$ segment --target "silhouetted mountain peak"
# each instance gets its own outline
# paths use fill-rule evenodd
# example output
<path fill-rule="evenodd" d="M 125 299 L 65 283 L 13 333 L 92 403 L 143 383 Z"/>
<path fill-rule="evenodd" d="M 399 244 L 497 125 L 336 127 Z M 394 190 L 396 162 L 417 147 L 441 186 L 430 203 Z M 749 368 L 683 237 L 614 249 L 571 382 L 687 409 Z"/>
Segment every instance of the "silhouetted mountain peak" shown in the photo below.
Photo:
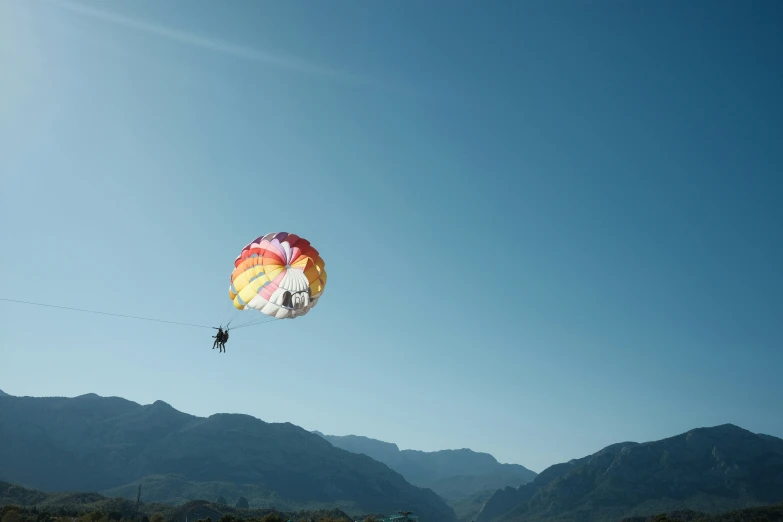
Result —
<path fill-rule="evenodd" d="M 222 426 L 227 429 L 236 428 L 248 428 L 252 429 L 260 427 L 270 426 L 271 424 L 264 421 L 256 417 L 250 415 L 234 413 L 218 413 L 209 416 L 206 420 L 208 423 Z"/>
<path fill-rule="evenodd" d="M 596 453 L 608 453 L 615 454 L 623 451 L 627 448 L 639 445 L 641 443 L 630 441 L 615 443 L 605 447 Z"/>
<path fill-rule="evenodd" d="M 0 391 L 0 397 L 5 397 L 10 396 L 10 395 L 1 390 Z"/>
<path fill-rule="evenodd" d="M 724 437 L 728 436 L 739 437 L 756 437 L 756 434 L 748 430 L 730 423 L 709 427 L 701 427 L 690 430 L 684 434 L 686 437 L 692 437 L 700 435 L 707 435 L 717 437 Z"/>
<path fill-rule="evenodd" d="M 321 435 L 331 442 L 334 440 L 341 440 L 348 444 L 357 445 L 364 447 L 369 447 L 382 448 L 387 451 L 400 452 L 399 447 L 394 443 L 382 441 L 364 436 L 349 434 L 351 435 L 339 436 L 331 436 Z"/>

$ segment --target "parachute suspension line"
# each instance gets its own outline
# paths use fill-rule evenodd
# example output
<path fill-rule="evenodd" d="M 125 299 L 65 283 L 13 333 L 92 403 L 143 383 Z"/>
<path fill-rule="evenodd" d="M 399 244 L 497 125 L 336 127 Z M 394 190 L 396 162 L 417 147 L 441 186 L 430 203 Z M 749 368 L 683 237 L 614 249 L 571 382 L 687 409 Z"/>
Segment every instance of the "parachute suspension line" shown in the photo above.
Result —
<path fill-rule="evenodd" d="M 0 298 L 0 301 L 4 301 L 31 305 L 55 308 L 63 309 L 80 312 L 107 315 L 126 318 L 173 324 L 184 326 L 203 328 L 214 328 L 209 326 L 187 323 L 151 318 L 128 315 L 92 310 L 47 304 L 3 298 Z"/>
<path fill-rule="evenodd" d="M 272 319 L 267 319 L 259 321 L 255 320 L 230 328 L 230 330 L 234 330 L 247 327 L 255 326 L 257 325 L 275 321 L 279 321 L 279 319 L 275 318 L 270 318 Z"/>
<path fill-rule="evenodd" d="M 223 325 L 228 326 L 237 319 L 239 313 L 242 313 L 237 309 L 236 309 L 232 301 L 227 304 L 224 310 L 221 320 L 220 325 L 223 326 Z"/>
<path fill-rule="evenodd" d="M 227 305 L 227 310 L 223 317 L 220 325 L 227 329 L 232 330 L 242 327 L 251 326 L 255 324 L 259 324 L 270 317 L 266 315 L 251 313 L 252 311 L 245 309 L 240 310 L 235 307 L 233 300 Z"/>
<path fill-rule="evenodd" d="M 241 325 L 236 328 L 241 328 L 250 327 L 269 322 L 277 321 L 279 319 L 273 318 L 269 319 L 252 321 Z"/>
<path fill-rule="evenodd" d="M 253 314 L 249 317 L 248 311 L 243 313 L 247 314 L 237 322 L 240 324 L 235 324 L 232 328 L 229 324 L 225 325 L 231 330 L 256 324 L 259 324 L 263 322 L 267 322 L 270 318 L 269 316 L 258 314 Z M 232 323 L 236 317 L 228 322 Z M 271 318 L 271 320 L 276 320 L 276 318 Z"/>

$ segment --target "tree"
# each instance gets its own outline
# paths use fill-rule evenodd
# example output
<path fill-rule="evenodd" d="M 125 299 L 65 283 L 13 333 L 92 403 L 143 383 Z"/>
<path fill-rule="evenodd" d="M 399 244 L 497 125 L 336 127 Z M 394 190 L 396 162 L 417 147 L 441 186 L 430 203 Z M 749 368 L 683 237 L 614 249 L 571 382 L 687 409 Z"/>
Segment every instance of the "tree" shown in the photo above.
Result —
<path fill-rule="evenodd" d="M 249 509 L 249 504 L 248 500 L 244 497 L 239 497 L 236 502 L 235 504 L 235 508 L 242 509 Z"/>
<path fill-rule="evenodd" d="M 3 522 L 20 522 L 20 516 L 18 511 L 14 510 L 13 511 L 9 511 L 3 516 L 2 521 Z"/>
<path fill-rule="evenodd" d="M 157 512 L 151 515 L 150 522 L 165 522 L 165 518 L 164 517 L 161 513 Z"/>
<path fill-rule="evenodd" d="M 6 515 L 10 513 L 11 512 L 17 512 L 21 511 L 21 507 L 14 505 L 8 505 L 4 506 L 0 506 L 0 521 L 2 521 Z"/>

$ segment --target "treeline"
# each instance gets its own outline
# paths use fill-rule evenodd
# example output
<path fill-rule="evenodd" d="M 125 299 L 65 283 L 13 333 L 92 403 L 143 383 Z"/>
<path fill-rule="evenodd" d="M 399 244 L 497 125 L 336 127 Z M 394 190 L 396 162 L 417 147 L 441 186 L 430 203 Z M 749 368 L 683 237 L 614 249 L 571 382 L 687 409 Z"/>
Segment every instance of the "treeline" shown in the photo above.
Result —
<path fill-rule="evenodd" d="M 261 517 L 239 518 L 232 515 L 224 515 L 219 518 L 217 522 L 354 522 L 352 519 L 346 516 L 339 517 L 323 516 L 316 518 L 308 517 L 286 516 L 280 513 L 269 513 Z M 378 518 L 371 516 L 359 519 L 363 522 L 379 522 Z M 206 519 L 201 519 L 194 522 L 213 522 L 211 518 L 207 517 Z M 161 519 L 156 520 L 152 519 L 148 522 L 167 522 Z"/>
<path fill-rule="evenodd" d="M 13 505 L 0 506 L 0 522 L 179 522 L 178 517 L 170 518 L 159 511 L 148 515 L 140 512 L 135 518 L 131 515 L 126 515 L 119 511 L 84 510 L 62 507 L 55 510 L 40 510 L 35 507 L 31 508 Z M 343 514 L 336 516 L 332 515 L 288 514 L 276 512 L 272 512 L 259 516 L 252 516 L 244 517 L 227 514 L 221 516 L 215 521 L 210 517 L 189 521 L 190 522 L 354 522 L 351 518 Z M 360 517 L 361 522 L 379 522 L 380 518 L 373 516 Z"/>
<path fill-rule="evenodd" d="M 783 504 L 778 504 L 774 505 L 754 507 L 735 510 L 717 514 L 709 514 L 688 510 L 644 517 L 632 517 L 623 519 L 622 522 L 783 522 Z"/>
<path fill-rule="evenodd" d="M 290 518 L 278 513 L 269 513 L 259 518 L 237 518 L 231 515 L 224 515 L 216 522 L 354 522 L 349 518 L 343 518 L 321 517 L 317 519 L 309 518 Z M 196 522 L 213 522 L 209 516 L 208 518 L 195 521 Z M 165 522 L 163 519 L 155 520 L 151 519 L 150 522 Z"/>
<path fill-rule="evenodd" d="M 123 516 L 122 512 L 104 512 L 100 510 L 83 512 L 73 509 L 61 508 L 53 512 L 32 508 L 10 505 L 0 507 L 0 522 L 178 522 L 173 519 L 169 520 L 161 513 L 153 513 L 152 515 L 140 514 L 135 519 Z M 307 516 L 288 515 L 274 512 L 258 517 L 243 518 L 232 515 L 223 515 L 217 521 L 213 521 L 211 517 L 190 522 L 353 522 L 350 518 L 323 516 L 315 518 Z M 366 518 L 364 522 L 377 522 L 372 518 Z"/>
<path fill-rule="evenodd" d="M 0 481 L 0 522 L 207 522 L 323 522 L 354 522 L 352 518 L 339 509 L 303 510 L 298 511 L 270 508 L 250 509 L 246 498 L 240 497 L 236 500 L 235 507 L 229 507 L 224 497 L 220 496 L 215 503 L 204 500 L 193 500 L 181 505 L 141 502 L 136 512 L 136 502 L 129 499 L 116 497 L 110 498 L 97 493 L 73 492 L 47 493 Z M 365 516 L 357 520 L 365 520 Z"/>

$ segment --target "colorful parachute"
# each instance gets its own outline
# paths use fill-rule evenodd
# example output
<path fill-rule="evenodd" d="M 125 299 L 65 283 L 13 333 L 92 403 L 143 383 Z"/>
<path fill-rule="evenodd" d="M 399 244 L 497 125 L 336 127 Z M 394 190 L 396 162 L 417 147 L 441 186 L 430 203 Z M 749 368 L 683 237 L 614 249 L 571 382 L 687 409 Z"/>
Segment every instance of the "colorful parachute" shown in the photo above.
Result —
<path fill-rule="evenodd" d="M 235 269 L 232 274 L 229 295 L 238 310 L 253 309 L 275 318 L 294 318 L 305 314 L 316 305 L 324 289 L 327 277 L 323 262 L 318 252 L 308 241 L 295 235 L 284 232 L 269 233 L 256 239 L 245 247 L 235 261 Z"/>

